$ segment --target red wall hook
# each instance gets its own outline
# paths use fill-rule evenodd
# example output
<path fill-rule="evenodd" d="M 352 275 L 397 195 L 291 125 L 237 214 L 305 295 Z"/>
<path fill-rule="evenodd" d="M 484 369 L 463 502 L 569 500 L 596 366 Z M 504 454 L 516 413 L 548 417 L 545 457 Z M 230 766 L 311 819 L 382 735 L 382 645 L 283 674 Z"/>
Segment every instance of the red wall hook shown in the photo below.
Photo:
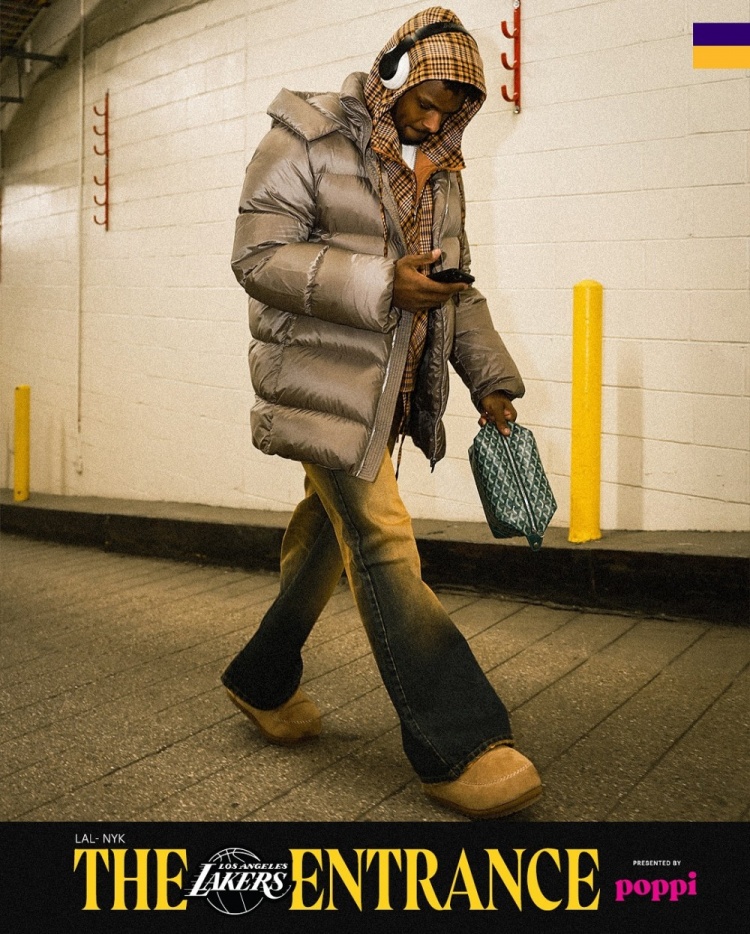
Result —
<path fill-rule="evenodd" d="M 101 148 L 96 144 L 92 147 L 95 154 L 104 158 L 104 176 L 101 181 L 98 176 L 94 175 L 94 184 L 104 188 L 102 200 L 94 194 L 94 201 L 97 206 L 104 209 L 103 219 L 99 219 L 95 213 L 93 218 L 95 223 L 109 230 L 109 91 L 105 95 L 103 110 L 99 110 L 95 104 L 93 108 L 94 114 L 98 117 L 103 119 L 103 126 L 94 125 L 93 130 L 96 135 L 102 138 Z"/>
<path fill-rule="evenodd" d="M 503 98 L 507 101 L 514 104 L 514 113 L 520 113 L 521 107 L 521 75 L 520 71 L 521 59 L 520 39 L 521 35 L 521 0 L 514 0 L 513 32 L 510 31 L 505 20 L 501 22 L 501 29 L 505 37 L 513 41 L 513 48 L 514 62 L 510 63 L 505 52 L 501 53 L 501 61 L 504 68 L 513 72 L 514 82 L 512 95 L 508 93 L 507 85 L 503 85 L 501 91 Z"/>

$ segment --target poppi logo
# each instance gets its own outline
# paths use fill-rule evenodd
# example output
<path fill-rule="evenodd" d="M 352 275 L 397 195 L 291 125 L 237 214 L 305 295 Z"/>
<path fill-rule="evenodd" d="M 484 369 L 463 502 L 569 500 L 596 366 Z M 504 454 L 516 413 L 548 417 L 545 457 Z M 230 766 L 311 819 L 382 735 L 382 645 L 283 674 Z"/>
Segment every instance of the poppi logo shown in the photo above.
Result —
<path fill-rule="evenodd" d="M 633 895 L 644 898 L 649 896 L 651 901 L 658 902 L 667 896 L 669 901 L 676 902 L 684 895 L 695 896 L 697 892 L 697 875 L 696 871 L 690 871 L 687 879 L 657 879 L 651 880 L 643 878 L 635 880 L 623 879 L 615 881 L 616 902 L 623 902 L 629 897 Z"/>

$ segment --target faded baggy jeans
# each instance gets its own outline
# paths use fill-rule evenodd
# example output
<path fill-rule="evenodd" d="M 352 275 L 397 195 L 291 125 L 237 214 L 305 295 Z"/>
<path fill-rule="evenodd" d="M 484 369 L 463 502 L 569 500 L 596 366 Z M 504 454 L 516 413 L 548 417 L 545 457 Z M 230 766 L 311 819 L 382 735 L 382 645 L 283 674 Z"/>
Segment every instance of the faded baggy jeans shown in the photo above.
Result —
<path fill-rule="evenodd" d="M 358 479 L 340 471 L 304 464 L 306 495 L 293 514 L 282 544 L 280 592 L 253 637 L 223 673 L 222 682 L 247 703 L 261 709 L 274 709 L 290 698 L 300 684 L 302 673 L 301 649 L 345 570 L 383 681 L 400 720 L 403 746 L 408 759 L 423 782 L 439 782 L 454 779 L 485 749 L 497 743 L 512 743 L 508 713 L 476 661 L 466 641 L 421 575 L 421 567 L 410 519 L 399 494 L 391 458 L 387 451 L 375 482 Z"/>

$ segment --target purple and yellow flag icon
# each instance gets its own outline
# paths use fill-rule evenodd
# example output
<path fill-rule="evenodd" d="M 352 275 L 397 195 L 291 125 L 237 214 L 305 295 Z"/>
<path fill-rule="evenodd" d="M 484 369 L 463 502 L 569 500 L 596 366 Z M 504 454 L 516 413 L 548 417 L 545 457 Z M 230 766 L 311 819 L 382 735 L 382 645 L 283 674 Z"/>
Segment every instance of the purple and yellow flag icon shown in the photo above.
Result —
<path fill-rule="evenodd" d="M 708 69 L 750 69 L 750 23 L 712 23 L 693 23 L 693 67 Z"/>

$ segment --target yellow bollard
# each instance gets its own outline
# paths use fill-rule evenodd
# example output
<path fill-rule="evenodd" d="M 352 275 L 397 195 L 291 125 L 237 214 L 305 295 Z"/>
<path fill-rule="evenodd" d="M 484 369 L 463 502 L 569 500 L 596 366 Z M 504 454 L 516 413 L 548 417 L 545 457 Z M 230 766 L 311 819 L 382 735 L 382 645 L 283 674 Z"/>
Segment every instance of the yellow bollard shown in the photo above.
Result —
<path fill-rule="evenodd" d="M 573 303 L 572 419 L 569 541 L 577 543 L 600 539 L 601 401 L 602 361 L 602 284 L 592 280 L 584 280 L 574 286 Z"/>
<path fill-rule="evenodd" d="M 30 461 L 30 388 L 27 384 L 15 387 L 15 425 L 14 448 L 14 501 L 26 501 L 29 495 Z"/>

